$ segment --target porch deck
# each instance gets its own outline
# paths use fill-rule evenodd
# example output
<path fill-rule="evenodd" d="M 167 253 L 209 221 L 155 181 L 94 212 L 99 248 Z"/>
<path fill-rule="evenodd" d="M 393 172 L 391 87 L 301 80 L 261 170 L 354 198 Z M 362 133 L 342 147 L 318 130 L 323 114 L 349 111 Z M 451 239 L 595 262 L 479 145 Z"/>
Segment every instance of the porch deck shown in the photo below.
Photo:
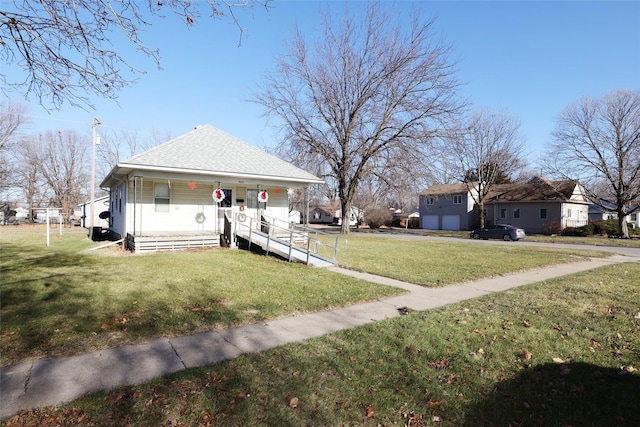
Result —
<path fill-rule="evenodd" d="M 191 231 L 169 232 L 159 231 L 157 232 L 148 232 L 135 235 L 127 234 L 125 241 L 125 247 L 137 253 L 153 252 L 160 251 L 171 251 L 200 248 L 220 247 L 221 234 L 208 231 Z"/>

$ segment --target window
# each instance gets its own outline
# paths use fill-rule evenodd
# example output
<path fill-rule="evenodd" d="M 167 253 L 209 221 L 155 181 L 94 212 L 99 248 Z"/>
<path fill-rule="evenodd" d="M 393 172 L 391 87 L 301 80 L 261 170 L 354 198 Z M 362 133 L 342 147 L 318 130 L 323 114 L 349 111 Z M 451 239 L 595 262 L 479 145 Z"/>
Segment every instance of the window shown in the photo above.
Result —
<path fill-rule="evenodd" d="M 505 208 L 501 208 L 500 211 L 500 218 L 502 219 L 506 219 L 507 217 L 507 209 Z"/>
<path fill-rule="evenodd" d="M 540 211 L 540 219 L 547 219 L 547 208 L 541 208 Z"/>
<path fill-rule="evenodd" d="M 517 208 L 513 210 L 513 218 L 515 219 L 519 219 L 520 217 L 520 210 L 521 209 Z"/>
<path fill-rule="evenodd" d="M 169 184 L 160 183 L 156 183 L 154 187 L 154 194 L 155 212 L 162 213 L 166 213 L 170 212 L 170 189 Z"/>
<path fill-rule="evenodd" d="M 572 210 L 569 208 L 567 212 L 567 217 L 570 218 L 572 217 Z"/>
<path fill-rule="evenodd" d="M 257 209 L 258 207 L 258 190 L 254 189 L 246 189 L 247 193 L 246 208 L 251 209 Z"/>
<path fill-rule="evenodd" d="M 426 198 L 426 205 L 433 205 L 434 203 L 434 197 L 430 196 L 429 196 L 427 197 Z"/>
<path fill-rule="evenodd" d="M 232 190 L 228 189 L 222 189 L 222 193 L 223 192 L 225 196 L 223 200 L 218 205 L 222 208 L 231 208 L 232 206 Z"/>
<path fill-rule="evenodd" d="M 454 195 L 453 198 L 453 203 L 456 204 L 462 204 L 462 195 Z"/>

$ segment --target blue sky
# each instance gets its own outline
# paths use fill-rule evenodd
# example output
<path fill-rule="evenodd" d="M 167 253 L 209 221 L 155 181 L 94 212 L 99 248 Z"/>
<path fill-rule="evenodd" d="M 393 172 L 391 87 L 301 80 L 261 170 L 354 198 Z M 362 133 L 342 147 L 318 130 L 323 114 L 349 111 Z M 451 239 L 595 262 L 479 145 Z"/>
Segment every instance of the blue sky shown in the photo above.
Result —
<path fill-rule="evenodd" d="M 453 48 L 453 59 L 459 60 L 458 77 L 465 83 L 460 93 L 478 106 L 506 110 L 520 120 L 532 159 L 542 156 L 557 116 L 565 107 L 585 96 L 598 97 L 613 90 L 640 88 L 640 1 L 588 1 L 401 1 L 381 3 L 406 16 L 412 7 L 418 7 L 424 19 L 436 15 L 435 29 Z M 282 52 L 283 41 L 289 37 L 295 24 L 313 39 L 320 8 L 329 6 L 334 13 L 344 13 L 344 3 L 336 1 L 276 1 L 268 14 L 262 9 L 255 10 L 252 16 L 241 13 L 240 18 L 246 30 L 239 48 L 239 30 L 230 21 L 201 18 L 189 29 L 176 19 L 168 19 L 146 30 L 143 39 L 146 44 L 160 49 L 163 70 L 158 71 L 151 61 L 136 57 L 134 61 L 148 71 L 136 84 L 121 91 L 118 104 L 108 100 L 93 99 L 95 112 L 65 106 L 61 111 L 48 112 L 30 98 L 31 130 L 37 132 L 52 129 L 74 129 L 89 135 L 94 116 L 102 122 L 101 131 L 112 129 L 136 129 L 142 134 L 154 129 L 177 136 L 189 131 L 199 124 L 208 123 L 259 147 L 273 147 L 277 142 L 273 131 L 268 125 L 260 106 L 246 102 L 264 74 L 274 67 L 273 56 Z M 367 2 L 349 1 L 349 9 L 366 9 Z"/>

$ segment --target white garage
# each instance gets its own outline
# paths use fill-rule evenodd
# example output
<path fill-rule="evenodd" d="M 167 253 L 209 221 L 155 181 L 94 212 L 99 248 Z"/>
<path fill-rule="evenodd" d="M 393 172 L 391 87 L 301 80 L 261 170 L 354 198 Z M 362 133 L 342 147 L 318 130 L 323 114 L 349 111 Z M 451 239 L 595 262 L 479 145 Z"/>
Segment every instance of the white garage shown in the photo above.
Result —
<path fill-rule="evenodd" d="M 460 230 L 460 216 L 458 215 L 443 215 L 442 220 L 442 229 L 445 230 Z"/>
<path fill-rule="evenodd" d="M 439 229 L 439 219 L 438 215 L 424 215 L 421 219 L 421 228 L 424 229 L 435 230 Z"/>

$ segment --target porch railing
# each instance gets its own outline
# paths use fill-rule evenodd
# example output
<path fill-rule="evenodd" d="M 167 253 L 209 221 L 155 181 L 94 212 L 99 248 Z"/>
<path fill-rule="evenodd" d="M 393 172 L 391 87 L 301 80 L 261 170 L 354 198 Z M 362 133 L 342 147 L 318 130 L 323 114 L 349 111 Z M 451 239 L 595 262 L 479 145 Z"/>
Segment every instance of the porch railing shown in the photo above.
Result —
<path fill-rule="evenodd" d="M 269 253 L 272 240 L 287 244 L 289 249 L 288 257 L 289 261 L 293 260 L 293 251 L 297 249 L 306 253 L 306 263 L 309 264 L 309 259 L 313 255 L 337 265 L 337 253 L 347 249 L 347 239 L 340 235 L 302 226 L 275 218 L 261 216 L 259 220 L 245 216 L 241 213 L 236 213 L 234 219 L 235 235 L 240 230 L 248 234 L 249 248 L 252 243 L 252 233 L 258 233 L 266 238 L 266 252 Z"/>

